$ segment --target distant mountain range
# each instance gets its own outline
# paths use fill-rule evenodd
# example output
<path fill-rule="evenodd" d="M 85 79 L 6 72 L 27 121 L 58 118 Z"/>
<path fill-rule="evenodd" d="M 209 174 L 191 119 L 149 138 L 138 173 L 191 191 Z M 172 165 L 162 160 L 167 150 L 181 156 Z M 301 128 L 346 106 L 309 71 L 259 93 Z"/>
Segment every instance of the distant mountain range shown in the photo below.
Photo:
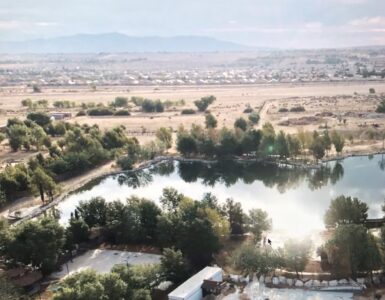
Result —
<path fill-rule="evenodd" d="M 39 39 L 24 41 L 0 42 L 0 53 L 92 53 L 107 52 L 111 53 L 128 52 L 222 52 L 245 51 L 253 49 L 247 46 L 226 41 L 223 41 L 208 37 L 194 36 L 156 37 L 133 37 L 118 33 L 106 33 L 104 34 L 82 34 L 46 39 Z"/>

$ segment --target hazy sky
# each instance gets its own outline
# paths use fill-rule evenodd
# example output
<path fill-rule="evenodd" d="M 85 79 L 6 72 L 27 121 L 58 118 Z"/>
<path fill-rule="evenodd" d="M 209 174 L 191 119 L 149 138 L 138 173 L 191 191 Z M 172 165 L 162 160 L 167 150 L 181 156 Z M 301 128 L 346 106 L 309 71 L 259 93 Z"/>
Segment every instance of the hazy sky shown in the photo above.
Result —
<path fill-rule="evenodd" d="M 160 36 L 191 35 L 203 35 L 255 46 L 290 48 L 336 47 L 359 45 L 385 45 L 385 0 L 184 0 L 142 0 L 138 1 L 128 0 L 0 0 L 0 40 L 18 40 L 69 35 L 79 33 L 94 33 L 119 32 L 137 36 L 155 35 Z"/>

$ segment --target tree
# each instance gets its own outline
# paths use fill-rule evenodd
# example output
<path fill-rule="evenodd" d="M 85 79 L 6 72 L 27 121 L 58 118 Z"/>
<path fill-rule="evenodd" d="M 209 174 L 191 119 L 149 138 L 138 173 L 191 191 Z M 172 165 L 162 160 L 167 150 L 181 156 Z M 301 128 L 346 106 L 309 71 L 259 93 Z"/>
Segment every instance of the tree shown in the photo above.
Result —
<path fill-rule="evenodd" d="M 207 97 L 203 97 L 199 100 L 194 101 L 194 103 L 199 111 L 201 112 L 206 111 L 206 110 L 210 104 L 211 105 L 216 99 L 215 96 L 205 96 Z"/>
<path fill-rule="evenodd" d="M 243 225 L 244 227 L 244 215 L 241 204 L 238 202 L 234 202 L 234 200 L 230 198 L 229 197 L 224 205 L 223 210 L 225 211 L 229 221 L 231 230 L 231 234 L 243 234 L 244 230 Z"/>
<path fill-rule="evenodd" d="M 83 219 L 79 219 L 75 217 L 71 217 L 68 227 L 66 229 L 66 238 L 70 243 L 71 244 L 77 244 L 88 241 L 89 231 L 89 227 L 85 222 Z"/>
<path fill-rule="evenodd" d="M 376 112 L 379 113 L 385 113 L 385 98 L 382 98 L 382 99 L 378 105 L 376 109 Z"/>
<path fill-rule="evenodd" d="M 288 157 L 290 153 L 289 152 L 289 146 L 287 142 L 285 133 L 282 131 L 280 131 L 278 135 L 276 137 L 275 144 L 275 148 L 277 153 L 281 158 Z"/>
<path fill-rule="evenodd" d="M 9 244 L 7 253 L 6 254 L 7 258 L 17 262 L 23 263 L 26 265 L 30 264 L 34 267 L 40 268 L 45 275 L 53 271 L 56 265 L 60 253 L 64 244 L 64 230 L 54 218 L 44 218 L 37 221 L 27 221 L 11 229 L 12 239 Z"/>
<path fill-rule="evenodd" d="M 242 118 L 239 118 L 235 121 L 234 126 L 236 128 L 238 128 L 244 131 L 246 131 L 247 127 L 247 122 L 244 118 L 240 117 Z"/>
<path fill-rule="evenodd" d="M 32 87 L 34 93 L 41 93 L 41 89 L 39 85 L 35 84 L 33 84 Z"/>
<path fill-rule="evenodd" d="M 167 149 L 170 149 L 172 146 L 172 129 L 170 128 L 161 127 L 156 131 L 156 135 L 157 139 L 163 143 Z"/>
<path fill-rule="evenodd" d="M 332 143 L 332 141 L 329 135 L 329 134 L 328 130 L 325 130 L 323 135 L 322 137 L 325 148 L 326 151 L 330 151 Z"/>
<path fill-rule="evenodd" d="M 116 127 L 112 129 L 105 131 L 102 140 L 104 148 L 109 149 L 115 149 L 124 147 L 127 143 L 128 139 L 124 131 L 124 127 L 120 126 L 121 127 Z"/>
<path fill-rule="evenodd" d="M 325 245 L 325 249 L 332 268 L 332 272 L 345 276 L 349 276 L 356 277 L 358 272 L 371 272 L 381 267 L 382 263 L 380 254 L 374 238 L 367 230 L 364 225 L 350 224 L 338 226 L 334 232 L 333 236 Z"/>
<path fill-rule="evenodd" d="M 32 100 L 28 98 L 27 99 L 23 99 L 21 102 L 22 106 L 30 108 L 32 107 Z"/>
<path fill-rule="evenodd" d="M 76 209 L 81 217 L 90 228 L 96 226 L 102 226 L 106 225 L 106 221 L 107 205 L 105 199 L 101 197 L 95 197 L 87 201 L 80 201 Z"/>
<path fill-rule="evenodd" d="M 187 279 L 189 274 L 189 268 L 187 262 L 184 258 L 182 252 L 179 250 L 175 250 L 171 248 L 167 248 L 163 250 L 163 254 L 161 258 L 161 272 L 164 279 L 165 280 L 173 281 L 172 282 L 177 285 Z"/>
<path fill-rule="evenodd" d="M 30 130 L 27 126 L 18 124 L 10 125 L 7 129 L 7 134 L 9 141 L 10 146 L 14 152 L 18 150 L 27 142 L 29 142 L 30 136 Z"/>
<path fill-rule="evenodd" d="M 42 127 L 44 127 L 50 123 L 51 121 L 50 117 L 48 114 L 41 112 L 32 112 L 27 115 L 27 119 L 28 119 L 35 122 L 38 125 Z"/>
<path fill-rule="evenodd" d="M 331 201 L 329 207 L 324 216 L 324 221 L 326 226 L 335 227 L 339 225 L 346 224 L 360 224 L 364 223 L 368 216 L 368 206 L 366 203 L 362 202 L 356 198 L 347 197 L 343 196 L 339 196 Z"/>
<path fill-rule="evenodd" d="M 247 131 L 246 131 L 242 138 L 241 143 L 242 153 L 246 154 L 254 152 L 255 153 L 257 152 L 261 141 L 261 134 L 260 130 L 256 130 L 252 129 Z"/>
<path fill-rule="evenodd" d="M 178 192 L 175 188 L 169 187 L 163 189 L 163 192 L 160 201 L 164 209 L 168 211 L 175 211 L 178 207 L 180 203 L 184 198 L 184 195 Z"/>
<path fill-rule="evenodd" d="M 32 189 L 37 192 L 38 191 L 40 195 L 41 199 L 44 204 L 45 200 L 45 194 L 47 195 L 50 201 L 53 201 L 53 197 L 57 188 L 57 186 L 54 180 L 45 172 L 43 168 L 39 167 L 33 171 L 33 172 L 31 176 L 31 181 Z"/>
<path fill-rule="evenodd" d="M 248 216 L 247 221 L 248 229 L 253 233 L 255 242 L 259 242 L 261 239 L 262 234 L 264 231 L 268 231 L 271 229 L 272 225 L 272 220 L 268 218 L 268 213 L 260 209 L 251 209 Z"/>
<path fill-rule="evenodd" d="M 215 128 L 217 127 L 217 123 L 218 123 L 216 118 L 215 118 L 213 114 L 210 113 L 205 115 L 205 124 L 206 128 Z"/>
<path fill-rule="evenodd" d="M 288 135 L 286 136 L 287 140 L 287 143 L 289 150 L 290 155 L 295 157 L 300 154 L 301 148 L 301 144 L 299 139 L 298 138 L 298 137 L 292 135 Z"/>
<path fill-rule="evenodd" d="M 369 93 L 371 94 L 375 94 L 376 92 L 374 88 L 369 88 Z"/>
<path fill-rule="evenodd" d="M 322 159 L 325 155 L 325 146 L 322 140 L 323 139 L 318 136 L 314 138 L 309 148 L 316 160 Z"/>
<path fill-rule="evenodd" d="M 331 136 L 331 140 L 335 148 L 337 153 L 341 153 L 345 144 L 345 140 L 342 135 L 339 134 L 335 131 L 333 131 Z"/>
<path fill-rule="evenodd" d="M 237 248 L 237 250 L 232 254 L 231 259 L 232 262 L 235 267 L 243 272 L 248 275 L 255 273 L 259 276 L 262 275 L 266 275 L 277 268 L 283 266 L 283 261 L 282 256 L 280 252 L 275 250 L 270 247 L 257 247 L 250 243 L 246 243 Z"/>
<path fill-rule="evenodd" d="M 296 272 L 297 277 L 299 277 L 299 272 L 302 272 L 305 268 L 311 256 L 311 244 L 310 240 L 306 240 L 300 241 L 291 239 L 286 241 L 284 245 L 284 257 L 285 265 L 287 268 Z"/>
<path fill-rule="evenodd" d="M 35 146 L 38 151 L 40 150 L 41 146 L 43 146 L 47 138 L 48 139 L 49 139 L 42 127 L 38 126 L 34 126 L 31 128 L 30 137 L 30 141 L 31 145 Z"/>
<path fill-rule="evenodd" d="M 249 121 L 253 124 L 254 124 L 254 125 L 259 123 L 260 117 L 258 113 L 254 112 L 252 112 L 248 117 Z"/>
<path fill-rule="evenodd" d="M 113 106 L 118 107 L 127 107 L 128 103 L 128 98 L 126 97 L 119 96 L 117 97 L 116 97 L 113 103 Z"/>
<path fill-rule="evenodd" d="M 275 139 L 275 132 L 274 128 L 271 123 L 265 123 L 262 127 L 262 138 L 261 142 L 260 147 L 262 154 L 266 155 L 270 155 L 275 153 L 275 147 L 274 149 Z"/>
<path fill-rule="evenodd" d="M 197 145 L 195 140 L 191 135 L 184 133 L 179 133 L 177 139 L 177 149 L 181 154 L 185 156 L 189 156 L 196 153 L 197 151 Z"/>

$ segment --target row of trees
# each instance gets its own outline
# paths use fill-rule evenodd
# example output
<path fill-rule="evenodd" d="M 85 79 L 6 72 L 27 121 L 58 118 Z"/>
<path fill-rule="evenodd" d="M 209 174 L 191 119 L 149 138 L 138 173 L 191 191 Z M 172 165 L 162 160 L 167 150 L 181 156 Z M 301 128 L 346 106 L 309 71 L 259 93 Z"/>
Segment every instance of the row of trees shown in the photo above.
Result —
<path fill-rule="evenodd" d="M 306 153 L 308 149 L 316 159 L 320 159 L 324 157 L 327 151 L 331 151 L 331 146 L 334 145 L 336 152 L 340 153 L 344 146 L 344 140 L 343 136 L 334 131 L 329 135 L 329 131 L 325 131 L 321 134 L 315 131 L 312 133 L 301 131 L 296 135 L 285 134 L 282 130 L 277 134 L 270 123 L 264 124 L 261 130 L 254 130 L 251 123 L 242 118 L 237 119 L 234 124 L 234 129 L 229 129 L 225 127 L 221 129 L 216 129 L 217 121 L 213 115 L 207 113 L 205 122 L 206 124 L 206 129 L 198 125 L 193 125 L 189 131 L 181 127 L 178 132 L 177 139 L 177 149 L 181 154 L 186 156 L 199 155 L 210 157 L 218 157 L 251 154 L 255 154 L 263 156 L 278 155 L 282 158 L 295 157 L 302 153 Z"/>
<path fill-rule="evenodd" d="M 117 201 L 108 203 L 102 198 L 94 198 L 88 201 L 82 201 L 74 212 L 70 222 L 70 229 L 75 223 L 84 222 L 88 228 L 99 226 L 105 228 L 109 242 L 116 244 L 137 243 L 144 243 L 158 246 L 162 248 L 173 247 L 179 248 L 194 268 L 199 268 L 210 263 L 212 259 L 212 255 L 220 249 L 220 242 L 225 239 L 231 234 L 241 234 L 245 232 L 253 232 L 256 242 L 261 239 L 262 232 L 271 229 L 271 223 L 266 212 L 258 209 L 250 210 L 248 214 L 244 213 L 240 204 L 229 198 L 223 206 L 219 205 L 216 197 L 211 194 L 206 194 L 201 201 L 193 200 L 179 193 L 174 188 L 165 188 L 160 199 L 162 210 L 153 202 L 144 198 L 131 197 L 124 203 Z M 85 236 L 76 232 L 78 228 L 86 228 L 77 224 L 73 233 L 74 237 Z"/>

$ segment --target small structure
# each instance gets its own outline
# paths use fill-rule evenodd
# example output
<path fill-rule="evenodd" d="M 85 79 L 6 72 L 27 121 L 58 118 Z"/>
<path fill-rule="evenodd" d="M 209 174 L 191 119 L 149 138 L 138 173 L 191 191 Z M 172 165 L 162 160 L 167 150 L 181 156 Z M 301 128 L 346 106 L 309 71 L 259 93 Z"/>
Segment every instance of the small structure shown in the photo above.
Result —
<path fill-rule="evenodd" d="M 55 120 L 62 120 L 67 118 L 71 118 L 72 116 L 73 115 L 69 112 L 58 112 L 56 113 L 51 113 L 51 118 L 53 118 Z"/>
<path fill-rule="evenodd" d="M 222 283 L 223 270 L 218 267 L 206 267 L 190 278 L 174 290 L 168 295 L 168 300 L 201 300 L 203 297 L 203 291 L 202 287 L 205 282 L 205 286 L 211 281 L 210 287 L 214 287 L 218 286 L 213 282 Z"/>

